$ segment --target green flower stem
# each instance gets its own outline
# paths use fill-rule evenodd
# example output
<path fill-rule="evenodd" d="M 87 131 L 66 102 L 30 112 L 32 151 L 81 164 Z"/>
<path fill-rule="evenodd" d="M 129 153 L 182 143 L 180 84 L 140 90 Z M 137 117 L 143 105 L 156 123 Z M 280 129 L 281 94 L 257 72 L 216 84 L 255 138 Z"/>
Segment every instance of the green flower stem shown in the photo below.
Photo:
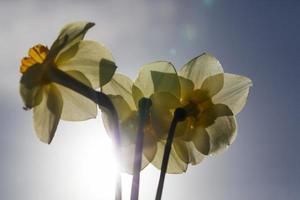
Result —
<path fill-rule="evenodd" d="M 144 128 L 148 120 L 149 112 L 149 110 L 152 104 L 151 100 L 147 98 L 143 98 L 139 100 L 139 109 L 138 107 L 139 113 L 139 124 L 137 132 L 136 145 L 135 149 L 134 166 L 134 172 L 132 181 L 131 196 L 131 200 L 138 200 L 139 194 L 140 173 L 141 169 L 142 158 L 143 148 L 144 132 Z"/>
<path fill-rule="evenodd" d="M 169 158 L 175 131 L 176 127 L 178 122 L 185 120 L 186 116 L 186 111 L 182 108 L 177 108 L 174 113 L 174 116 L 171 123 L 169 130 L 167 141 L 165 147 L 164 152 L 161 169 L 160 177 L 157 190 L 156 197 L 155 199 L 157 200 L 161 200 L 165 176 L 167 170 Z"/>
<path fill-rule="evenodd" d="M 50 80 L 79 93 L 84 96 L 96 103 L 99 107 L 103 108 L 108 109 L 111 115 L 112 119 L 115 123 L 114 128 L 115 126 L 115 131 L 114 135 L 116 152 L 117 154 L 117 158 L 121 157 L 120 156 L 120 150 L 119 148 L 121 144 L 121 142 L 119 130 L 119 124 L 118 115 L 114 106 L 112 102 L 107 95 L 101 92 L 97 91 L 92 88 L 87 86 L 79 81 L 70 76 L 64 72 L 56 68 L 52 68 L 49 72 L 49 78 Z M 115 199 L 117 200 L 121 200 L 122 198 L 121 173 L 120 175 L 120 171 L 117 176 L 116 186 L 116 190 Z"/>

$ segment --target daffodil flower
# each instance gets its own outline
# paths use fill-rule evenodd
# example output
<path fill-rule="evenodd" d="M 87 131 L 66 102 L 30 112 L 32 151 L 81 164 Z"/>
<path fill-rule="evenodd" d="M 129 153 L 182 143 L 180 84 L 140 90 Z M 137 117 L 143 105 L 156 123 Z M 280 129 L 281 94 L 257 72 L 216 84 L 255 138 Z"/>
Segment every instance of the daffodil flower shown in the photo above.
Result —
<path fill-rule="evenodd" d="M 245 77 L 237 75 L 224 73 L 221 64 L 216 58 L 209 54 L 205 53 L 193 59 L 183 66 L 178 74 L 171 63 L 163 61 L 156 62 L 145 65 L 141 68 L 139 75 L 134 83 L 127 81 L 128 85 L 118 78 L 107 85 L 106 92 L 110 92 L 115 106 L 120 116 L 120 120 L 122 136 L 122 141 L 127 141 L 126 144 L 134 146 L 135 142 L 137 125 L 137 101 L 143 97 L 149 97 L 152 101 L 152 106 L 150 110 L 150 118 L 144 130 L 144 152 L 143 166 L 146 166 L 150 161 L 156 168 L 160 169 L 169 128 L 176 108 L 183 108 L 189 116 L 182 122 L 178 123 L 176 128 L 168 165 L 167 173 L 181 173 L 186 171 L 188 164 L 198 164 L 204 159 L 206 155 L 211 155 L 224 150 L 232 143 L 236 136 L 237 125 L 236 124 L 235 115 L 242 110 L 246 102 L 250 86 L 252 85 L 251 80 Z M 133 150 L 127 155 L 129 169 L 132 169 L 133 157 Z"/>
<path fill-rule="evenodd" d="M 34 127 L 38 137 L 41 141 L 49 144 L 53 138 L 60 119 L 72 121 L 79 121 L 97 117 L 97 108 L 95 102 L 84 96 L 52 80 L 60 78 L 56 76 L 57 72 L 61 71 L 65 74 L 78 81 L 88 88 L 94 89 L 101 87 L 109 81 L 113 75 L 116 68 L 112 61 L 112 55 L 105 47 L 95 41 L 83 40 L 86 33 L 95 23 L 85 22 L 76 22 L 68 24 L 62 28 L 57 38 L 49 49 L 46 46 L 39 44 L 29 49 L 28 56 L 22 59 L 21 63 L 20 72 L 23 74 L 20 83 L 20 93 L 27 110 L 33 108 L 33 115 Z"/>
<path fill-rule="evenodd" d="M 178 73 L 178 79 L 181 90 L 175 89 L 180 92 L 180 97 L 168 92 L 155 93 L 152 98 L 153 105 L 151 111 L 152 125 L 159 138 L 157 145 L 157 150 L 156 157 L 151 161 L 153 165 L 160 169 L 167 135 L 173 116 L 175 108 L 183 108 L 187 114 L 186 120 L 177 124 L 169 160 L 169 164 L 167 169 L 167 173 L 180 173 L 185 172 L 189 163 L 194 165 L 199 163 L 204 159 L 205 155 L 210 155 L 224 150 L 232 143 L 236 136 L 236 124 L 235 115 L 242 110 L 246 102 L 249 90 L 249 88 L 252 84 L 251 80 L 245 77 L 237 75 L 224 73 L 221 64 L 216 58 L 209 54 L 205 53 L 193 59 L 183 66 Z"/>
<path fill-rule="evenodd" d="M 162 61 L 163 62 L 155 62 L 143 66 L 138 78 L 134 83 L 126 76 L 119 74 L 115 74 L 110 82 L 103 87 L 103 91 L 107 94 L 110 94 L 110 97 L 118 113 L 120 123 L 120 127 L 122 146 L 122 154 L 121 158 L 123 159 L 122 166 L 123 171 L 131 174 L 133 173 L 134 153 L 137 135 L 136 135 L 139 122 L 138 109 L 139 100 L 145 97 L 151 99 L 155 91 L 164 92 L 170 92 L 174 91 L 174 95 L 180 96 L 177 90 L 181 90 L 175 69 L 171 63 Z M 157 146 L 158 138 L 152 126 L 151 118 L 146 123 L 144 130 L 143 155 L 142 164 L 142 169 L 148 165 L 154 158 L 157 151 Z M 108 130 L 108 134 L 112 132 L 113 127 L 107 119 L 104 112 L 103 117 L 105 126 Z M 155 87 L 152 83 L 151 71 L 155 71 L 153 76 L 157 78 Z M 164 77 L 159 77 L 163 72 L 168 72 L 168 76 Z M 174 84 L 177 85 L 177 89 L 174 89 Z M 172 87 L 169 86 L 171 82 Z"/>

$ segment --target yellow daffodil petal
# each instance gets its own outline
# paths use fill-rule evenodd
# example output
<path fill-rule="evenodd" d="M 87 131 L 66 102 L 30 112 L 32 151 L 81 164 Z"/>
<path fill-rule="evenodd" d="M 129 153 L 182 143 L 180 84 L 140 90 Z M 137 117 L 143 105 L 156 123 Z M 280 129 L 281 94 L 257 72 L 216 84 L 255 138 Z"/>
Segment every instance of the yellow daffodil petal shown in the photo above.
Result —
<path fill-rule="evenodd" d="M 176 70 L 173 65 L 169 62 L 163 61 L 158 61 L 142 66 L 142 67 L 137 79 L 134 83 L 143 93 L 145 97 L 150 97 L 153 93 L 158 92 L 168 92 L 175 96 L 179 99 L 180 97 L 180 85 Z"/>
<path fill-rule="evenodd" d="M 51 47 L 51 51 L 58 51 L 54 54 L 57 55 L 58 53 L 60 54 L 67 50 L 75 44 L 82 40 L 89 29 L 95 25 L 94 23 L 88 22 L 74 22 L 72 23 L 66 24 L 61 30 L 58 36 L 58 37 Z"/>
<path fill-rule="evenodd" d="M 61 93 L 62 98 L 64 103 L 62 112 L 61 117 L 61 119 L 69 121 L 80 121 L 89 119 L 94 118 L 96 118 L 97 114 L 97 107 L 95 103 L 89 99 L 74 91 L 61 85 L 55 84 Z M 89 81 L 81 72 L 77 71 L 67 71 L 66 73 L 70 76 L 81 82 L 87 86 L 91 87 L 91 83 Z"/>
<path fill-rule="evenodd" d="M 41 102 L 42 98 L 41 88 L 44 83 L 44 81 L 42 78 L 42 74 L 44 73 L 43 68 L 41 64 L 36 64 L 26 70 L 22 76 L 20 82 L 20 93 L 26 108 L 31 108 L 37 105 Z"/>
<path fill-rule="evenodd" d="M 252 85 L 252 81 L 249 78 L 237 75 L 224 73 L 224 85 L 222 90 L 216 95 L 212 98 L 213 102 L 215 103 L 219 103 L 226 104 L 233 112 L 235 114 L 239 113 L 243 108 L 244 107 L 248 97 L 249 89 Z"/>
<path fill-rule="evenodd" d="M 155 135 L 156 134 L 151 131 L 152 132 L 147 132 L 147 127 L 143 130 L 145 131 L 144 135 L 143 148 L 143 153 L 145 157 L 146 157 L 149 162 L 153 162 L 152 161 L 155 157 L 157 150 L 157 139 Z"/>
<path fill-rule="evenodd" d="M 211 76 L 216 74 L 223 73 L 223 69 L 220 63 L 216 58 L 211 55 L 207 53 L 204 53 L 190 61 L 182 67 L 178 74 L 181 76 L 191 80 L 194 84 L 195 85 L 195 89 L 200 89 L 203 82 L 207 77 Z"/>
<path fill-rule="evenodd" d="M 198 151 L 205 155 L 208 155 L 210 150 L 210 139 L 208 134 L 205 128 L 199 127 L 193 132 L 192 141 Z"/>
<path fill-rule="evenodd" d="M 181 96 L 180 100 L 184 103 L 188 103 L 188 100 L 192 93 L 194 88 L 194 85 L 192 81 L 183 77 L 179 77 L 180 85 Z"/>
<path fill-rule="evenodd" d="M 173 147 L 171 150 L 169 160 L 167 171 L 167 173 L 173 174 L 177 174 L 185 172 L 187 169 L 188 164 L 185 162 L 181 160 L 181 159 L 176 152 Z M 156 168 L 161 169 L 161 166 L 164 152 L 165 142 L 164 140 L 161 140 L 157 142 L 157 152 L 155 157 L 151 162 Z"/>
<path fill-rule="evenodd" d="M 135 105 L 136 108 L 140 107 L 139 106 L 139 100 L 144 97 L 144 95 L 142 91 L 134 84 L 133 83 L 132 90 L 132 95 Z"/>
<path fill-rule="evenodd" d="M 113 77 L 107 84 L 102 87 L 102 91 L 106 94 L 115 95 L 119 95 L 123 97 L 124 99 L 128 104 L 132 110 L 137 110 L 137 108 L 134 102 L 132 94 L 132 89 L 133 83 L 131 80 L 131 79 L 124 75 L 115 73 Z"/>
<path fill-rule="evenodd" d="M 84 40 L 79 42 L 75 45 L 70 48 L 65 52 L 63 54 L 59 55 L 56 61 L 56 65 L 62 70 L 66 71 L 71 70 L 75 70 L 79 71 L 85 75 L 89 80 L 94 88 L 98 88 L 103 85 L 110 81 L 116 69 L 115 65 L 112 61 L 112 56 L 110 52 L 105 47 L 98 43 L 93 41 L 88 41 Z"/>
<path fill-rule="evenodd" d="M 62 112 L 63 102 L 62 98 L 59 91 L 58 90 L 54 85 L 50 84 L 49 85 L 43 87 L 43 98 L 40 104 L 39 105 L 34 107 L 33 110 L 33 117 L 35 130 L 39 139 L 43 142 L 50 144 L 53 138 Z"/>
<path fill-rule="evenodd" d="M 187 147 L 189 154 L 190 158 L 190 162 L 193 166 L 194 165 L 198 164 L 204 160 L 205 156 L 204 154 L 203 154 L 196 148 L 194 143 L 190 141 L 191 142 L 186 142 L 185 140 L 186 149 Z"/>
<path fill-rule="evenodd" d="M 122 146 L 126 146 L 130 144 L 134 144 L 136 140 L 136 135 L 138 123 L 138 118 L 137 111 L 135 111 L 131 110 L 128 104 L 124 99 L 124 98 L 119 95 L 113 96 L 115 95 L 108 95 L 117 111 L 119 119 L 119 127 L 120 129 Z M 108 111 L 103 110 L 102 115 L 103 122 L 105 127 L 108 132 L 109 135 L 114 133 L 114 121 L 112 121 L 110 114 L 110 112 Z"/>
<path fill-rule="evenodd" d="M 208 127 L 206 129 L 210 139 L 210 152 L 208 153 L 213 154 L 218 153 L 224 151 L 234 140 L 236 136 L 236 131 L 237 127 L 236 123 L 235 118 L 234 116 L 223 116 L 225 117 L 220 117 L 215 120 L 215 123 Z"/>
<path fill-rule="evenodd" d="M 152 105 L 150 111 L 151 115 L 151 122 L 155 131 L 157 135 L 160 139 L 166 139 L 168 134 L 169 127 L 173 117 L 173 113 L 176 108 L 180 106 L 180 102 L 179 101 L 176 97 L 169 93 L 165 92 L 158 92 L 151 95 Z"/>
<path fill-rule="evenodd" d="M 135 146 L 136 145 L 132 145 L 134 144 L 123 147 L 122 145 L 121 149 L 120 147 L 121 153 L 120 159 L 121 157 L 120 165 L 121 171 L 125 172 L 129 174 L 133 174 L 134 168 L 134 164 L 135 150 Z M 143 155 L 142 154 L 141 170 L 145 168 L 149 163 L 145 156 Z"/>
<path fill-rule="evenodd" d="M 194 165 L 199 163 L 204 159 L 204 155 L 196 149 L 194 144 L 192 142 L 188 142 L 180 140 L 174 140 L 173 145 L 173 147 L 175 151 L 182 161 L 188 164 L 190 163 Z"/>
<path fill-rule="evenodd" d="M 218 117 L 227 116 L 232 116 L 233 114 L 229 107 L 227 105 L 221 104 L 215 104 L 201 113 L 200 114 L 197 118 L 196 125 L 202 127 L 207 127 L 213 124 Z"/>
<path fill-rule="evenodd" d="M 212 76 L 207 77 L 203 82 L 200 90 L 207 91 L 208 96 L 211 97 L 215 95 L 223 88 L 224 82 L 224 75 L 222 72 L 221 74 L 217 74 Z"/>

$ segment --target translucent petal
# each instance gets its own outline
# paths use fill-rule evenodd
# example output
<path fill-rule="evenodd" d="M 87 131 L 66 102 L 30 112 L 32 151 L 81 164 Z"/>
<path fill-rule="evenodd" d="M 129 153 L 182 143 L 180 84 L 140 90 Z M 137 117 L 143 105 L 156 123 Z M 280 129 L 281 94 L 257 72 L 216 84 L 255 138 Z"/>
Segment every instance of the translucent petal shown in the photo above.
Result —
<path fill-rule="evenodd" d="M 135 105 L 136 108 L 138 108 L 139 104 L 139 100 L 144 97 L 144 95 L 142 91 L 134 84 L 133 83 L 132 90 L 132 95 Z"/>
<path fill-rule="evenodd" d="M 188 164 L 190 161 L 190 159 L 188 149 L 187 149 L 184 141 L 176 140 L 174 140 L 173 143 L 173 147 L 179 158 L 184 162 Z"/>
<path fill-rule="evenodd" d="M 56 65 L 61 69 L 65 71 L 72 70 L 77 70 L 83 73 L 89 80 L 92 84 L 93 88 L 98 88 L 103 85 L 110 81 L 116 69 L 115 65 L 112 61 L 112 56 L 110 52 L 103 46 L 96 42 L 92 41 L 81 41 L 70 48 L 65 52 L 58 57 L 56 61 Z"/>
<path fill-rule="evenodd" d="M 203 112 L 197 117 L 196 126 L 205 127 L 207 127 L 213 124 L 218 117 L 227 116 L 232 116 L 233 114 L 229 107 L 227 105 L 221 104 L 215 104 L 208 109 Z"/>
<path fill-rule="evenodd" d="M 210 76 L 205 79 L 202 84 L 201 89 L 201 90 L 206 91 L 207 91 L 208 96 L 211 97 L 215 95 L 223 88 L 224 82 L 224 75 L 222 74 L 215 74 L 217 75 Z"/>
<path fill-rule="evenodd" d="M 217 74 L 222 73 L 224 72 L 220 63 L 216 58 L 211 55 L 207 53 L 205 53 L 193 59 L 183 66 L 179 72 L 179 75 L 191 80 L 194 84 L 195 85 L 195 89 L 200 89 L 203 82 L 207 77 Z"/>
<path fill-rule="evenodd" d="M 205 129 L 201 127 L 197 127 L 193 132 L 192 141 L 196 149 L 200 152 L 205 155 L 209 155 L 208 154 L 210 150 L 210 139 L 208 134 L 206 130 L 207 129 Z"/>
<path fill-rule="evenodd" d="M 147 126 L 144 130 L 144 136 L 143 149 L 143 153 L 145 157 L 146 157 L 149 162 L 152 162 L 156 154 L 157 150 L 157 139 L 154 133 L 154 132 L 145 131 L 147 130 Z"/>
<path fill-rule="evenodd" d="M 246 77 L 241 76 L 232 74 L 229 74 L 225 73 L 224 76 L 224 85 L 222 90 L 216 95 L 212 98 L 213 102 L 215 103 L 219 103 L 226 104 L 233 112 L 235 114 L 239 113 L 243 108 L 244 107 L 248 97 L 249 89 L 252 85 L 252 81 Z"/>
<path fill-rule="evenodd" d="M 42 98 L 42 92 L 41 88 L 43 84 L 43 70 L 42 65 L 38 64 L 36 64 L 26 70 L 26 71 L 22 76 L 20 82 L 20 93 L 26 108 L 31 108 L 37 105 L 41 102 Z"/>
<path fill-rule="evenodd" d="M 82 40 L 89 29 L 95 25 L 94 23 L 88 22 L 75 22 L 67 24 L 61 29 L 61 30 L 58 36 L 58 37 L 52 45 L 50 49 L 52 55 L 57 55 L 58 53 L 60 54 L 67 50 L 75 44 Z"/>
<path fill-rule="evenodd" d="M 220 117 L 216 119 L 215 123 L 209 127 L 206 128 L 207 131 L 210 138 L 210 154 L 213 154 L 224 151 L 234 140 L 236 136 L 236 130 L 237 128 L 235 118 L 234 116 L 223 116 L 225 117 Z"/>
<path fill-rule="evenodd" d="M 160 139 L 166 139 L 171 121 L 172 121 L 173 115 L 174 110 L 178 107 L 180 107 L 180 103 L 178 99 L 176 97 L 169 93 L 165 92 L 158 92 L 151 95 L 152 104 L 150 112 L 151 114 L 151 121 L 154 129 L 157 135 Z"/>
<path fill-rule="evenodd" d="M 204 159 L 204 155 L 198 151 L 194 144 L 192 142 L 188 142 L 180 140 L 174 140 L 173 145 L 173 147 L 177 154 L 182 160 L 183 161 L 188 164 L 190 163 L 194 165 L 199 163 Z"/>
<path fill-rule="evenodd" d="M 50 84 L 50 85 L 44 87 L 43 92 L 44 94 L 42 102 L 37 106 L 33 108 L 33 117 L 35 130 L 39 139 L 43 142 L 50 144 L 54 136 L 61 114 L 63 105 L 63 101 L 59 91 L 55 86 Z"/>
<path fill-rule="evenodd" d="M 180 159 L 180 158 L 174 149 L 174 146 L 171 150 L 169 160 L 167 171 L 167 173 L 173 174 L 177 174 L 185 172 L 187 169 L 188 164 Z M 152 163 L 156 168 L 161 169 L 162 160 L 164 151 L 165 144 L 165 140 L 161 140 L 157 142 L 157 152 L 155 157 L 152 162 Z"/>
<path fill-rule="evenodd" d="M 122 96 L 124 99 L 128 104 L 132 110 L 137 110 L 136 106 L 133 99 L 132 93 L 132 89 L 133 83 L 131 80 L 131 79 L 124 75 L 115 73 L 111 80 L 107 84 L 102 87 L 102 90 L 105 94 L 118 95 Z"/>
<path fill-rule="evenodd" d="M 63 101 L 64 104 L 61 116 L 61 119 L 69 121 L 80 121 L 89 119 L 94 118 L 97 116 L 97 107 L 95 103 L 89 99 L 76 92 L 61 85 L 55 84 L 56 86 L 59 90 L 61 94 Z M 71 76 L 77 80 L 90 87 L 91 87 L 91 83 L 89 81 L 83 74 L 78 71 L 67 71 L 66 73 Z"/>
<path fill-rule="evenodd" d="M 179 77 L 180 85 L 181 97 L 181 101 L 186 102 L 187 102 L 193 91 L 194 87 L 194 85 L 192 81 L 183 77 Z"/>
<path fill-rule="evenodd" d="M 137 113 L 136 111 L 132 111 L 126 101 L 120 96 L 115 96 L 111 95 L 109 96 L 113 103 L 117 111 L 119 118 L 119 123 L 121 138 L 122 145 L 125 146 L 130 144 L 134 144 L 136 140 L 136 135 L 138 123 L 138 118 Z M 110 117 L 110 113 L 106 112 L 102 112 L 102 117 L 104 125 L 109 135 L 113 136 L 114 132 L 114 123 Z"/>
<path fill-rule="evenodd" d="M 176 69 L 174 67 L 170 62 L 162 61 L 157 61 L 159 62 L 155 62 L 142 66 L 141 70 L 138 76 L 138 77 L 134 83 L 143 93 L 145 97 L 149 97 L 155 92 L 168 92 L 172 94 L 178 98 L 180 98 L 180 88 L 179 79 L 177 75 Z"/>
<path fill-rule="evenodd" d="M 130 145 L 122 147 L 121 148 L 121 163 L 120 161 L 121 169 L 124 173 L 125 172 L 129 174 L 133 174 L 134 164 L 135 149 L 135 145 Z M 145 168 L 149 163 L 145 156 L 143 154 L 142 159 L 142 161 L 141 170 Z"/>

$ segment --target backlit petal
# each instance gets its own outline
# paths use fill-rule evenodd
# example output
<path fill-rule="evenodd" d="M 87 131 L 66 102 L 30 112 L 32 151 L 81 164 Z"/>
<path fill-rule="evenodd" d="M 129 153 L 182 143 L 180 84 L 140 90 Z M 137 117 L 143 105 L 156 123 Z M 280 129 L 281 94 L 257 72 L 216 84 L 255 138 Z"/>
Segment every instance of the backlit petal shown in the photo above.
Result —
<path fill-rule="evenodd" d="M 61 118 L 61 119 L 69 121 L 80 121 L 89 119 L 94 118 L 97 116 L 97 107 L 95 103 L 89 99 L 74 91 L 61 85 L 55 84 L 56 86 L 59 90 L 61 94 L 64 104 L 62 111 Z M 77 80 L 86 85 L 90 87 L 91 87 L 91 85 L 87 78 L 81 73 L 78 71 L 67 71 L 66 73 Z"/>
<path fill-rule="evenodd" d="M 252 81 L 249 78 L 237 75 L 224 73 L 224 85 L 222 90 L 216 95 L 212 98 L 213 102 L 215 103 L 219 103 L 226 104 L 233 112 L 235 114 L 239 113 L 243 108 L 244 107 L 248 97 L 249 89 L 252 85 Z"/>
<path fill-rule="evenodd" d="M 181 98 L 180 98 L 182 102 L 187 102 L 193 91 L 194 87 L 194 85 L 192 81 L 183 77 L 179 77 L 180 84 Z"/>
<path fill-rule="evenodd" d="M 134 166 L 135 149 L 135 145 L 131 144 L 133 145 L 129 145 L 124 147 L 119 148 L 121 149 L 121 161 L 120 163 L 121 171 L 125 172 L 129 174 L 133 174 Z M 142 157 L 141 170 L 145 168 L 149 163 L 149 162 L 143 154 Z"/>
<path fill-rule="evenodd" d="M 136 140 L 136 135 L 138 123 L 138 116 L 136 111 L 132 111 L 127 103 L 124 99 L 124 98 L 119 95 L 115 96 L 113 95 L 109 95 L 110 98 L 117 111 L 117 112 L 119 119 L 119 125 L 121 137 L 122 146 L 125 146 L 130 144 L 134 144 Z M 113 137 L 115 127 L 114 126 L 114 122 L 111 118 L 110 113 L 104 110 L 103 109 L 102 116 L 103 122 L 108 134 L 112 137 Z"/>
<path fill-rule="evenodd" d="M 54 136 L 61 114 L 63 105 L 63 101 L 59 91 L 58 90 L 55 86 L 50 84 L 51 85 L 45 86 L 44 90 L 43 99 L 41 103 L 33 109 L 33 117 L 35 130 L 39 139 L 43 142 L 50 144 Z"/>
<path fill-rule="evenodd" d="M 232 116 L 233 114 L 229 107 L 227 105 L 221 104 L 215 104 L 200 114 L 197 118 L 196 125 L 202 127 L 207 127 L 213 124 L 218 117 L 227 116 Z"/>
<path fill-rule="evenodd" d="M 170 154 L 169 161 L 167 169 L 167 173 L 173 174 L 177 174 L 185 172 L 187 169 L 188 164 L 185 162 L 181 160 L 181 159 L 174 149 L 174 146 L 171 150 Z M 162 160 L 164 152 L 165 145 L 165 141 L 161 140 L 157 142 L 157 152 L 155 157 L 152 162 L 152 163 L 156 168 L 161 169 Z"/>
<path fill-rule="evenodd" d="M 236 131 L 237 127 L 236 123 L 235 118 L 234 116 L 223 116 L 225 117 L 220 117 L 216 119 L 215 123 L 209 127 L 206 128 L 207 131 L 210 138 L 210 154 L 213 154 L 224 151 L 234 140 L 236 136 Z"/>
<path fill-rule="evenodd" d="M 205 53 L 193 59 L 183 66 L 179 72 L 179 75 L 191 80 L 194 84 L 195 85 L 195 89 L 200 89 L 203 82 L 207 77 L 217 74 L 222 73 L 224 72 L 220 63 L 216 58 L 211 55 L 207 53 Z"/>
<path fill-rule="evenodd" d="M 204 159 L 204 155 L 195 148 L 195 145 L 191 142 L 189 142 L 181 140 L 174 140 L 173 145 L 173 147 L 177 154 L 181 159 L 184 162 L 188 164 L 190 163 L 194 165 L 199 163 Z"/>
<path fill-rule="evenodd" d="M 119 95 L 123 97 L 124 99 L 128 104 L 132 110 L 137 110 L 136 106 L 133 99 L 132 93 L 132 89 L 133 83 L 131 80 L 131 79 L 124 75 L 115 73 L 111 80 L 107 84 L 102 87 L 102 91 L 106 94 L 115 95 Z"/>
<path fill-rule="evenodd" d="M 36 64 L 31 67 L 27 69 L 25 73 L 22 76 L 20 82 L 20 93 L 26 108 L 31 108 L 37 105 L 41 102 L 42 98 L 41 88 L 44 83 L 42 77 L 43 73 L 43 69 L 42 65 L 38 64 Z"/>
<path fill-rule="evenodd" d="M 88 22 L 74 22 L 66 25 L 62 28 L 58 36 L 58 37 L 52 45 L 50 49 L 51 53 L 54 57 L 58 54 L 62 53 L 67 50 L 75 44 L 82 40 L 89 29 L 95 25 L 94 23 Z"/>
<path fill-rule="evenodd" d="M 205 79 L 202 84 L 201 89 L 201 90 L 206 91 L 207 91 L 208 96 L 211 97 L 215 95 L 223 88 L 224 82 L 224 75 L 222 74 L 215 74 L 217 75 L 210 76 Z"/>
<path fill-rule="evenodd" d="M 143 93 L 145 97 L 149 97 L 155 92 L 168 92 L 173 95 L 177 97 L 179 100 L 180 96 L 180 85 L 176 70 L 173 65 L 169 62 L 163 61 L 158 61 L 142 66 L 142 67 L 138 76 L 138 77 L 134 83 Z"/>
<path fill-rule="evenodd" d="M 209 155 L 208 154 L 210 150 L 210 139 L 208 134 L 205 128 L 199 127 L 198 127 L 194 130 L 192 138 L 193 145 L 194 144 L 196 149 L 200 152 L 205 155 Z"/>
<path fill-rule="evenodd" d="M 112 56 L 110 52 L 105 47 L 98 43 L 93 41 L 87 41 L 85 40 L 78 43 L 59 56 L 56 61 L 56 65 L 61 69 L 65 71 L 72 70 L 77 70 L 84 74 L 89 80 L 94 88 L 98 88 L 103 85 L 110 81 L 116 69 L 115 65 L 112 61 Z"/>

